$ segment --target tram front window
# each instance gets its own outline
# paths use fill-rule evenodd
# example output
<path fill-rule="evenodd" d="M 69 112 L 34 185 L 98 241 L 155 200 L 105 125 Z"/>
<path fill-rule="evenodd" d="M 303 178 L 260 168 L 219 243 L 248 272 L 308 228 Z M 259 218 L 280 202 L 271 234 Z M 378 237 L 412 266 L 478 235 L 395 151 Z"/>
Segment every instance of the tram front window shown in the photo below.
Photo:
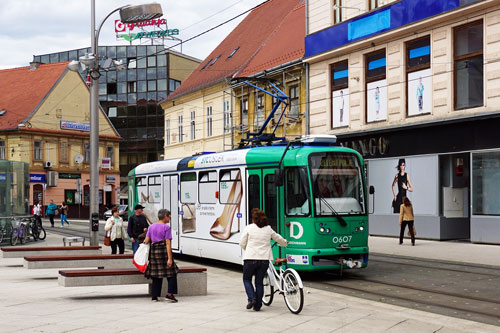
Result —
<path fill-rule="evenodd" d="M 346 153 L 324 152 L 326 153 L 314 153 L 309 156 L 314 203 L 315 216 L 347 215 L 364 214 L 365 209 L 364 204 L 364 197 L 362 177 L 362 170 L 360 166 L 359 160 L 354 154 Z"/>

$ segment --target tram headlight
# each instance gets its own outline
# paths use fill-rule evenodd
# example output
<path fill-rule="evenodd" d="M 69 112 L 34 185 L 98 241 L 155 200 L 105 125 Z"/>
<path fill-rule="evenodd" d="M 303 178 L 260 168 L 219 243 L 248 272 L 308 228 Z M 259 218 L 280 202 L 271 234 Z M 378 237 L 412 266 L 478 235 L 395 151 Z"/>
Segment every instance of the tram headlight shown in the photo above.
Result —
<path fill-rule="evenodd" d="M 363 231 L 364 229 L 364 227 L 362 225 L 359 229 L 361 230 L 359 231 Z"/>
<path fill-rule="evenodd" d="M 321 227 L 320 230 L 321 233 L 325 232 L 325 228 L 323 227 Z"/>
<path fill-rule="evenodd" d="M 329 229 L 328 227 L 326 230 L 327 233 L 330 233 L 331 231 L 330 227 Z"/>

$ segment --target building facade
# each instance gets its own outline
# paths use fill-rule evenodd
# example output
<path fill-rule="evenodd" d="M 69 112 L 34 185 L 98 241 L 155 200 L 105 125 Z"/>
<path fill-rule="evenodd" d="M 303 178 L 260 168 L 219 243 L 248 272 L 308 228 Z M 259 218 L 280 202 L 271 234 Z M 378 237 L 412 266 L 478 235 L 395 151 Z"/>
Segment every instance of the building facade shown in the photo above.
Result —
<path fill-rule="evenodd" d="M 419 237 L 434 239 L 468 239 L 473 242 L 500 244 L 500 189 L 500 137 L 496 129 L 500 122 L 500 64 L 498 60 L 500 53 L 500 6 L 494 1 L 382 1 L 314 0 L 308 2 L 307 12 L 306 60 L 309 64 L 310 133 L 329 133 L 337 135 L 341 144 L 359 150 L 366 158 L 369 184 L 375 186 L 369 232 L 375 235 L 398 235 L 397 216 L 391 202 L 406 194 L 414 203 L 416 226 Z M 398 177 L 396 167 L 403 163 L 408 176 Z"/>
<path fill-rule="evenodd" d="M 246 80 L 269 92 L 270 87 L 264 80 L 271 80 L 286 94 L 291 97 L 291 106 L 286 109 L 280 125 L 275 132 L 276 136 L 299 136 L 305 129 L 305 68 L 301 60 L 304 54 L 304 4 L 296 0 L 272 0 L 253 10 L 211 53 L 181 85 L 178 90 L 168 96 L 162 105 L 165 111 L 165 159 L 183 157 L 204 152 L 218 152 L 238 147 L 241 139 L 247 137 L 247 133 L 258 131 L 273 108 L 276 101 L 273 97 L 242 82 Z M 264 132 L 271 132 L 283 109 L 281 107 Z"/>
<path fill-rule="evenodd" d="M 89 90 L 79 74 L 67 70 L 67 62 L 43 65 L 38 63 L 32 63 L 30 67 L 15 68 L 0 71 L 0 85 L 2 89 L 0 93 L 0 160 L 24 162 L 29 165 L 30 194 L 28 203 L 30 207 L 39 200 L 46 206 L 51 199 L 59 205 L 65 200 L 69 206 L 69 217 L 88 218 L 89 204 L 89 184 L 90 154 L 89 133 L 90 129 L 89 118 Z M 100 173 L 99 186 L 100 196 L 99 200 L 101 213 L 105 207 L 119 203 L 119 145 L 121 138 L 101 108 L 99 118 L 99 149 Z"/>
<path fill-rule="evenodd" d="M 164 115 L 159 103 L 180 86 L 180 85 L 199 64 L 199 60 L 171 50 L 166 50 L 163 45 L 125 45 L 121 46 L 99 46 L 99 55 L 102 67 L 106 58 L 120 60 L 127 65 L 127 69 L 119 71 L 113 70 L 107 71 L 101 70 L 101 75 L 99 79 L 99 100 L 101 105 L 114 126 L 122 136 L 123 140 L 120 145 L 120 158 L 119 163 L 122 188 L 122 199 L 126 201 L 127 195 L 126 177 L 129 171 L 141 163 L 162 159 L 164 144 L 163 136 L 164 130 Z M 45 63 L 76 60 L 90 51 L 89 47 L 50 54 L 34 56 L 34 61 Z"/>

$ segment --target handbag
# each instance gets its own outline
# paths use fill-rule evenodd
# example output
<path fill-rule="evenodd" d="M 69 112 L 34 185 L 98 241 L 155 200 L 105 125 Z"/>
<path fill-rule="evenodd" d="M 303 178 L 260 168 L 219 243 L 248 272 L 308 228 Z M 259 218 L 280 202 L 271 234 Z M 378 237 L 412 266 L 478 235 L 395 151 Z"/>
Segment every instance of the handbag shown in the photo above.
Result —
<path fill-rule="evenodd" d="M 104 239 L 104 245 L 106 246 L 110 246 L 111 244 L 111 230 L 107 230 L 109 231 L 106 231 Z"/>
<path fill-rule="evenodd" d="M 55 215 L 59 215 L 59 211 L 57 208 L 54 212 Z"/>
<path fill-rule="evenodd" d="M 415 237 L 417 235 L 415 227 L 413 227 L 413 233 Z M 410 231 L 409 229 L 407 233 L 408 237 L 411 237 Z"/>
<path fill-rule="evenodd" d="M 133 263 L 138 269 L 141 273 L 145 272 L 147 268 L 149 255 L 150 248 L 150 244 L 141 243 L 133 258 Z"/>
<path fill-rule="evenodd" d="M 147 232 L 142 232 L 144 233 L 139 234 L 137 238 L 139 243 L 143 243 L 147 235 Z"/>

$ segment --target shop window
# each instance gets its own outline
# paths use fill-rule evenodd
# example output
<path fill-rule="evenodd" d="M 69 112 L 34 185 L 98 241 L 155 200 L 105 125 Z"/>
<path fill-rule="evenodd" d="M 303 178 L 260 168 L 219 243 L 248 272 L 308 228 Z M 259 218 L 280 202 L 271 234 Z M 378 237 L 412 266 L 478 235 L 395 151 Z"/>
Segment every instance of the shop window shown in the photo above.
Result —
<path fill-rule="evenodd" d="M 348 74 L 348 59 L 343 61 L 332 64 L 331 69 L 331 86 L 332 106 L 331 127 L 334 128 L 348 126 L 349 122 L 349 97 Z"/>
<path fill-rule="evenodd" d="M 426 36 L 406 43 L 406 58 L 407 90 L 407 112 L 408 116 L 413 116 L 423 114 L 427 114 L 431 112 L 431 101 L 432 79 L 430 56 L 430 36 Z"/>
<path fill-rule="evenodd" d="M 387 114 L 387 92 L 386 69 L 386 58 L 385 49 L 366 55 L 365 57 L 366 89 L 366 123 L 386 120 Z"/>
<path fill-rule="evenodd" d="M 34 147 L 33 154 L 34 152 L 33 159 L 36 161 L 41 161 L 43 158 L 43 146 L 42 141 L 36 140 L 34 142 Z"/>
<path fill-rule="evenodd" d="M 472 155 L 473 160 L 472 165 L 472 197 L 473 215 L 500 215 L 500 152 L 489 152 L 487 153 L 476 153 Z"/>
<path fill-rule="evenodd" d="M 75 201 L 76 197 L 76 190 L 71 190 L 65 189 L 64 192 L 64 199 L 67 205 L 72 205 L 76 203 Z"/>
<path fill-rule="evenodd" d="M 196 196 L 197 186 L 197 176 L 195 172 L 189 173 L 181 173 L 181 196 L 180 201 L 183 203 L 188 203 L 195 204 L 197 195 Z"/>
<path fill-rule="evenodd" d="M 220 181 L 219 185 L 220 203 L 225 204 L 240 204 L 242 195 L 241 172 L 239 169 L 227 169 L 220 171 Z"/>
<path fill-rule="evenodd" d="M 206 172 L 200 172 L 199 177 L 199 203 L 208 204 L 215 204 L 217 201 L 217 171 L 208 171 Z"/>
<path fill-rule="evenodd" d="M 483 21 L 477 21 L 454 29 L 454 99 L 455 109 L 459 109 L 483 106 Z"/>

